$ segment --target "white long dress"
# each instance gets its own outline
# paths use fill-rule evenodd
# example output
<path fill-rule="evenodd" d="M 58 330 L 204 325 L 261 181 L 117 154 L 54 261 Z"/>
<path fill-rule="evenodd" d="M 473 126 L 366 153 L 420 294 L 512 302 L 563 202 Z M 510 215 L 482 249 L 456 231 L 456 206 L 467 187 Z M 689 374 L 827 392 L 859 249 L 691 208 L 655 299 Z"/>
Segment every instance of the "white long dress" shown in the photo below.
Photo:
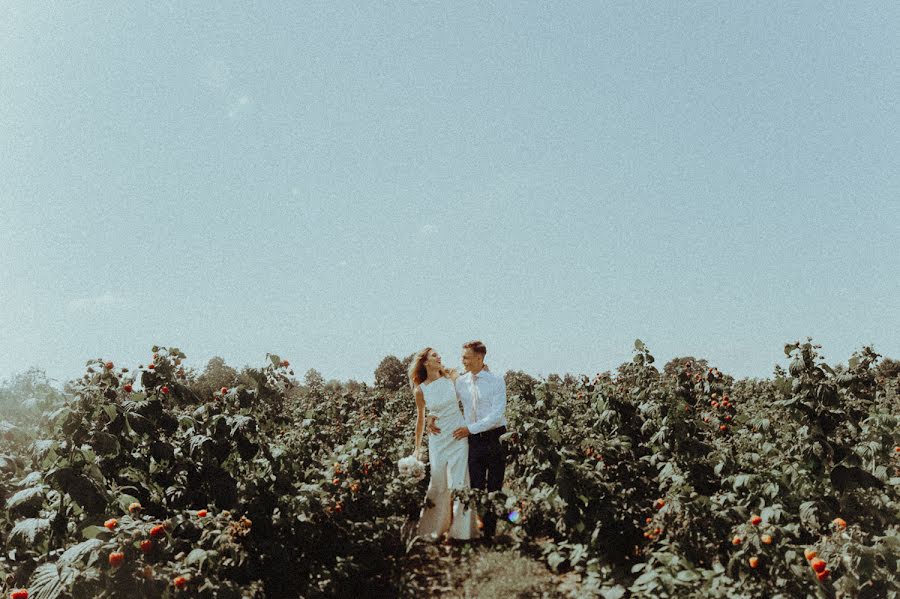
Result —
<path fill-rule="evenodd" d="M 455 440 L 452 433 L 455 429 L 467 425 L 459 407 L 454 382 L 448 378 L 443 377 L 430 383 L 421 384 L 426 406 L 427 413 L 438 417 L 437 426 L 442 431 L 438 434 L 425 433 L 428 437 L 429 459 L 431 479 L 425 497 L 432 502 L 422 509 L 416 533 L 428 540 L 437 541 L 444 533 L 449 531 L 449 537 L 457 539 L 472 539 L 480 536 L 475 511 L 468 509 L 458 500 L 452 500 L 451 489 L 469 488 L 470 484 L 468 465 L 468 439 Z"/>

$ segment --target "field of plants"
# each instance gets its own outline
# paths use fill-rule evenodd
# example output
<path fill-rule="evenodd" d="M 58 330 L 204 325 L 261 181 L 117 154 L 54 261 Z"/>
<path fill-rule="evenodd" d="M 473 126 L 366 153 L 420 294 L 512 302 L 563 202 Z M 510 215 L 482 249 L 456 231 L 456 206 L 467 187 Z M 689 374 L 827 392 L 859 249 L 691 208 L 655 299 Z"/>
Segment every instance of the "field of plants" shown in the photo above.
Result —
<path fill-rule="evenodd" d="M 178 348 L 154 347 L 143 365 L 120 365 L 112 356 L 89 361 L 84 375 L 58 392 L 32 373 L 0 388 L 0 583 L 5 598 L 202 598 L 381 597 L 428 596 L 410 564 L 418 542 L 409 536 L 429 482 L 398 478 L 396 462 L 412 451 L 415 408 L 399 359 L 383 361 L 374 385 L 324 380 L 312 369 L 301 381 L 284 358 L 269 354 L 263 366 L 237 371 L 213 360 L 203 373 L 184 369 L 185 354 Z M 547 589 L 547 596 L 620 597 L 900 597 L 900 364 L 865 347 L 842 364 L 827 364 L 811 340 L 785 345 L 785 368 L 777 367 L 770 379 L 737 380 L 701 359 L 677 358 L 658 369 L 647 346 L 636 340 L 633 357 L 614 372 L 537 379 L 520 372 L 507 372 L 508 468 L 504 490 L 488 495 L 471 490 L 465 498 L 504 517 L 498 532 L 511 541 L 510 551 L 540 559 L 546 568 L 578 582 L 566 589 Z"/>

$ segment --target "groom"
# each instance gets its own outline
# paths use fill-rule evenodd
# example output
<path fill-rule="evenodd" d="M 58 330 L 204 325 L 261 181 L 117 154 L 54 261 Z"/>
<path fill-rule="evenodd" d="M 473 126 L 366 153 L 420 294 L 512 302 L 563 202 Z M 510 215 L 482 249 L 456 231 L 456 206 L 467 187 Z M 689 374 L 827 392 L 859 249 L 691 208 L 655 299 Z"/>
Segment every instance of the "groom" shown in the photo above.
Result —
<path fill-rule="evenodd" d="M 498 492 L 502 487 L 505 468 L 505 453 L 499 439 L 506 431 L 506 388 L 504 378 L 489 371 L 483 363 L 487 349 L 481 341 L 471 341 L 463 344 L 462 363 L 467 372 L 456 379 L 455 387 L 463 405 L 464 417 L 467 425 L 452 431 L 455 439 L 469 438 L 468 462 L 471 488 Z M 497 516 L 490 510 L 483 519 L 483 537 L 491 540 L 496 530 Z M 429 433 L 441 432 L 432 422 L 429 426 Z"/>

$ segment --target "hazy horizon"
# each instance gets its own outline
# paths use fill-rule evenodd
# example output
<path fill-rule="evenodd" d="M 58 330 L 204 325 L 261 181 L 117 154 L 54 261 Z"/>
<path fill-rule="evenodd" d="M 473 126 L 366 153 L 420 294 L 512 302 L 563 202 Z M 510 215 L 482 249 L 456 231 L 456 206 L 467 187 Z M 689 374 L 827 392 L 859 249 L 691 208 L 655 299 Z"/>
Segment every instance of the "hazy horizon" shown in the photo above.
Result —
<path fill-rule="evenodd" d="M 299 376 L 312 367 L 329 379 L 369 381 L 384 355 L 404 356 L 430 344 L 455 366 L 462 343 L 476 337 L 487 343 L 491 367 L 540 375 L 603 372 L 631 359 L 634 339 L 646 342 L 660 366 L 675 356 L 694 355 L 735 376 L 769 377 L 775 364 L 787 365 L 782 345 L 811 336 L 830 363 L 843 362 L 864 345 L 900 358 L 899 304 L 900 156 L 900 4 L 810 7 L 775 4 L 629 4 L 505 5 L 485 2 L 356 4 L 271 2 L 262 8 L 234 1 L 190 6 L 156 2 L 51 7 L 18 0 L 6 4 L 0 24 L 0 133 L 9 150 L 0 154 L 0 380 L 37 366 L 59 381 L 81 376 L 86 360 L 100 356 L 133 367 L 146 362 L 153 344 L 179 346 L 199 371 L 216 354 L 235 367 L 264 365 L 267 351 L 289 359 Z"/>

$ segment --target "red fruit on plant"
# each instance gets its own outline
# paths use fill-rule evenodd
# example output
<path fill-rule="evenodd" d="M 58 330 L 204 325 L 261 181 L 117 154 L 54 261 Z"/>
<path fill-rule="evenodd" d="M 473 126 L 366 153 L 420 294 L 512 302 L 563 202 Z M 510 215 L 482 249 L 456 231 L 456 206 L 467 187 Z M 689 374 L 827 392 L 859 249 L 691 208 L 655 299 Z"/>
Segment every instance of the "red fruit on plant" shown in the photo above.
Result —
<path fill-rule="evenodd" d="M 731 405 L 731 403 L 729 401 L 725 400 L 723 400 L 721 405 L 726 408 L 730 407 Z"/>
<path fill-rule="evenodd" d="M 161 388 L 161 392 L 166 395 L 169 394 L 170 391 L 168 386 L 164 386 Z"/>
<path fill-rule="evenodd" d="M 714 400 L 710 402 L 711 407 L 716 408 L 719 406 L 718 402 Z"/>
<path fill-rule="evenodd" d="M 751 524 L 755 525 L 759 525 L 762 521 L 761 517 L 757 515 L 753 515 L 750 520 Z"/>
<path fill-rule="evenodd" d="M 150 533 L 151 538 L 157 538 L 162 537 L 165 533 L 165 525 L 157 525 L 151 528 Z"/>
<path fill-rule="evenodd" d="M 115 567 L 119 567 L 123 562 L 126 555 L 122 552 L 111 552 L 108 558 L 108 562 L 110 566 Z"/>
<path fill-rule="evenodd" d="M 723 424 L 719 427 L 721 431 L 726 431 L 727 429 L 727 425 L 725 424 Z"/>
<path fill-rule="evenodd" d="M 658 510 L 665 506 L 666 503 L 664 499 L 659 498 L 661 499 L 657 499 L 654 505 Z"/>
<path fill-rule="evenodd" d="M 27 589 L 18 589 L 20 590 L 13 591 L 10 596 L 11 599 L 28 599 L 29 595 Z"/>
<path fill-rule="evenodd" d="M 748 561 L 751 568 L 757 568 L 757 567 L 759 563 L 759 558 L 755 556 L 751 557 L 750 557 Z"/>
<path fill-rule="evenodd" d="M 114 530 L 118 523 L 116 518 L 112 518 L 105 521 L 104 524 L 105 527 L 110 530 Z"/>
<path fill-rule="evenodd" d="M 284 367 L 288 367 L 290 364 L 288 360 L 283 360 L 281 364 Z"/>
<path fill-rule="evenodd" d="M 142 553 L 147 554 L 151 552 L 154 546 L 153 540 L 148 539 L 144 539 L 140 544 L 140 549 Z"/>
<path fill-rule="evenodd" d="M 729 402 L 730 398 L 728 394 L 724 394 L 722 399 L 727 402 L 728 400 Z"/>
<path fill-rule="evenodd" d="M 838 517 L 833 520 L 833 522 L 834 526 L 839 529 L 845 529 L 847 525 L 846 521 L 842 518 Z"/>
<path fill-rule="evenodd" d="M 732 540 L 732 544 L 735 546 L 739 546 L 742 542 L 742 540 L 740 536 L 735 536 Z"/>
<path fill-rule="evenodd" d="M 731 422 L 732 418 L 730 415 L 726 415 L 725 417 L 724 415 L 724 421 L 727 422 Z"/>
<path fill-rule="evenodd" d="M 646 517 L 645 520 L 646 523 L 650 523 L 652 521 L 652 517 Z"/>
<path fill-rule="evenodd" d="M 772 536 L 768 534 L 765 534 L 761 536 L 761 542 L 764 544 L 770 544 L 774 541 Z"/>
<path fill-rule="evenodd" d="M 341 502 L 338 502 L 334 507 L 334 511 L 337 513 L 341 513 L 343 507 Z"/>
<path fill-rule="evenodd" d="M 106 362 L 105 366 L 108 370 L 112 370 L 114 367 L 114 366 L 113 362 L 109 361 L 110 362 Z"/>
<path fill-rule="evenodd" d="M 820 558 L 813 558 L 810 563 L 812 569 L 818 573 L 822 572 L 827 566 L 826 562 Z"/>
<path fill-rule="evenodd" d="M 133 386 L 130 384 L 125 384 L 123 388 L 125 392 L 129 392 L 128 393 L 132 392 Z"/>
<path fill-rule="evenodd" d="M 197 512 L 197 517 L 199 518 L 203 518 L 207 516 L 208 515 L 208 511 L 206 509 L 202 509 Z"/>
<path fill-rule="evenodd" d="M 341 484 L 340 483 L 340 479 L 339 478 L 335 478 L 332 480 L 332 484 L 337 485 Z"/>
<path fill-rule="evenodd" d="M 189 579 L 184 576 L 177 576 L 173 581 L 174 586 L 179 589 L 183 589 L 187 586 Z"/>
<path fill-rule="evenodd" d="M 228 393 L 228 388 L 226 387 L 222 387 L 221 390 L 221 394 L 223 394 L 223 395 Z"/>
<path fill-rule="evenodd" d="M 133 502 L 128 506 L 128 511 L 131 513 L 139 512 L 142 508 L 141 504 L 138 502 Z"/>
<path fill-rule="evenodd" d="M 814 549 L 808 548 L 804 551 L 804 557 L 809 561 L 816 557 L 817 553 Z"/>
<path fill-rule="evenodd" d="M 825 569 L 820 572 L 817 573 L 817 578 L 820 582 L 821 581 L 825 580 L 830 575 L 830 571 L 827 569 Z"/>
<path fill-rule="evenodd" d="M 152 370 L 155 369 L 155 364 L 152 363 L 148 365 L 148 369 Z"/>
<path fill-rule="evenodd" d="M 900 446 L 896 446 L 894 450 L 896 453 L 900 453 Z"/>
<path fill-rule="evenodd" d="M 154 360 L 158 359 L 158 353 L 154 353 L 152 357 L 153 357 Z"/>

